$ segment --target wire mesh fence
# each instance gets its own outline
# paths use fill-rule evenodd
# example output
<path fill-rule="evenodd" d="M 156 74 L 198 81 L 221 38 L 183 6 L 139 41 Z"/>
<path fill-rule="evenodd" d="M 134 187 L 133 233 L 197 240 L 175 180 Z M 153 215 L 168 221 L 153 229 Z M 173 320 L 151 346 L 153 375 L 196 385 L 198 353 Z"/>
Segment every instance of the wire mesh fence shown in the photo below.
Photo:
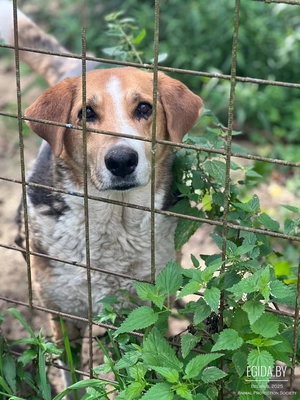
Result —
<path fill-rule="evenodd" d="M 118 279 L 154 283 L 156 274 L 156 258 L 155 219 L 157 215 L 170 216 L 220 227 L 222 240 L 222 259 L 225 263 L 228 256 L 226 248 L 227 244 L 228 230 L 233 229 L 240 230 L 241 226 L 231 220 L 229 206 L 231 186 L 231 163 L 233 157 L 243 160 L 258 161 L 275 165 L 292 167 L 296 169 L 300 167 L 300 162 L 243 153 L 234 152 L 232 147 L 235 113 L 235 91 L 237 83 L 250 84 L 269 85 L 289 88 L 300 89 L 300 84 L 292 82 L 285 82 L 247 77 L 237 75 L 237 60 L 239 48 L 240 8 L 240 0 L 235 0 L 232 51 L 231 75 L 160 66 L 158 61 L 159 51 L 159 24 L 160 0 L 155 0 L 155 13 L 154 60 L 153 64 L 142 64 L 112 60 L 90 56 L 86 54 L 86 31 L 82 29 L 82 54 L 57 53 L 19 46 L 17 5 L 15 0 L 13 4 L 14 26 L 14 39 L 15 45 L 0 44 L 3 49 L 14 49 L 15 59 L 16 79 L 17 113 L 0 112 L 0 116 L 6 120 L 13 119 L 17 121 L 19 136 L 20 162 L 21 179 L 12 179 L 2 170 L 0 174 L 0 181 L 20 185 L 22 189 L 22 201 L 24 213 L 25 239 L 26 247 L 22 249 L 10 243 L 0 243 L 0 247 L 4 250 L 9 250 L 22 253 L 26 259 L 27 268 L 28 302 L 19 301 L 13 294 L 9 297 L 0 295 L 0 299 L 7 303 L 24 306 L 54 315 L 59 315 L 66 318 L 87 323 L 89 330 L 89 373 L 80 372 L 93 378 L 93 339 L 92 326 L 96 325 L 114 330 L 118 329 L 110 324 L 96 322 L 93 320 L 92 301 L 92 274 L 96 273 L 116 276 Z M 195 217 L 157 208 L 155 204 L 155 190 L 157 177 L 155 173 L 156 157 L 156 149 L 158 145 L 174 147 L 174 142 L 157 138 L 156 106 L 158 99 L 158 71 L 169 73 L 187 74 L 198 79 L 202 77 L 210 79 L 215 78 L 221 81 L 225 80 L 230 82 L 230 92 L 228 114 L 228 124 L 225 149 L 217 149 L 185 143 L 177 143 L 175 147 L 224 156 L 225 163 L 224 212 L 222 219 L 210 219 L 206 217 Z M 31 182 L 27 180 L 23 126 L 24 121 L 40 122 L 59 127 L 66 127 L 66 124 L 50 121 L 41 120 L 24 116 L 20 72 L 20 51 L 77 59 L 81 61 L 82 69 L 82 107 L 83 113 L 82 126 L 72 126 L 72 129 L 82 132 L 83 152 L 83 192 L 66 191 L 60 188 Z M 153 72 L 153 120 L 151 137 L 140 137 L 126 133 L 89 129 L 86 125 L 86 83 L 87 65 L 89 61 L 142 68 Z M 90 226 L 89 201 L 97 201 L 131 209 L 139 209 L 151 215 L 151 279 L 147 280 L 113 270 L 102 269 L 93 265 L 90 254 Z M 88 169 L 87 136 L 88 132 L 119 138 L 126 138 L 151 145 L 151 197 L 150 206 L 132 204 L 127 202 L 109 199 L 100 194 L 96 196 L 89 193 L 89 176 Z M 28 208 L 26 194 L 29 188 L 39 188 L 54 193 L 60 193 L 82 199 L 84 206 L 84 220 L 85 262 L 61 258 L 59 254 L 55 257 L 30 249 L 30 230 L 28 222 Z M 44 307 L 35 301 L 32 282 L 32 256 L 36 256 L 42 259 L 56 261 L 79 268 L 85 269 L 87 285 L 88 315 L 84 318 Z M 293 318 L 293 343 L 292 366 L 297 366 L 298 337 L 300 294 L 300 263 L 298 267 L 297 286 L 294 310 L 268 309 L 270 313 Z M 288 242 L 299 243 L 300 237 L 296 234 L 289 234 L 253 226 L 243 226 L 243 231 L 261 234 Z M 264 3 L 267 8 L 269 3 L 278 3 L 296 6 L 300 6 L 300 2 L 295 0 L 255 0 Z M 220 329 L 224 327 L 223 315 L 226 310 L 226 299 L 221 295 L 219 307 Z M 292 389 L 296 371 L 292 368 L 290 376 L 290 388 Z M 133 332 L 131 333 L 141 338 L 141 333 Z"/>

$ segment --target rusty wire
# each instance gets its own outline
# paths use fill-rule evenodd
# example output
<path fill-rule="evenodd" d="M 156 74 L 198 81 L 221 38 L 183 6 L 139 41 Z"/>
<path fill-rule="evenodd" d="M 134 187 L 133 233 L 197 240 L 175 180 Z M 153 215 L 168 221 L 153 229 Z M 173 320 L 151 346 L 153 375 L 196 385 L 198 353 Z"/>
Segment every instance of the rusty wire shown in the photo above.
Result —
<path fill-rule="evenodd" d="M 232 49 L 232 66 L 231 75 L 158 66 L 159 24 L 159 18 L 160 0 L 155 0 L 154 64 L 140 64 L 86 56 L 85 29 L 82 30 L 82 54 L 58 53 L 22 47 L 18 46 L 18 28 L 16 0 L 13 0 L 14 30 L 15 46 L 0 44 L 0 48 L 15 49 L 15 57 L 17 92 L 17 114 L 12 114 L 0 112 L 0 116 L 17 119 L 19 132 L 21 180 L 15 180 L 0 176 L 0 179 L 21 185 L 26 238 L 26 250 L 0 243 L 0 247 L 21 252 L 25 255 L 27 264 L 28 290 L 28 304 L 12 299 L 0 296 L 1 300 L 69 318 L 87 322 L 89 327 L 89 375 L 81 371 L 77 371 L 93 378 L 92 366 L 93 360 L 92 339 L 92 324 L 98 325 L 108 329 L 117 329 L 113 326 L 103 323 L 97 323 L 92 320 L 91 271 L 96 271 L 107 274 L 111 274 L 126 279 L 148 282 L 131 276 L 93 267 L 90 262 L 89 243 L 89 225 L 88 200 L 91 199 L 143 210 L 151 213 L 151 259 L 151 281 L 153 282 L 155 274 L 155 215 L 160 214 L 178 217 L 222 227 L 223 231 L 223 244 L 222 253 L 225 260 L 227 232 L 229 228 L 259 233 L 282 239 L 300 242 L 300 237 L 278 233 L 262 229 L 243 227 L 228 221 L 228 201 L 230 193 L 230 161 L 233 156 L 246 159 L 296 167 L 300 168 L 300 163 L 248 154 L 235 153 L 231 151 L 234 105 L 235 87 L 237 82 L 279 86 L 300 89 L 300 84 L 253 78 L 236 76 L 236 66 L 239 22 L 239 10 L 240 0 L 235 0 L 235 16 L 234 33 Z M 174 147 L 174 143 L 156 139 L 156 126 L 157 76 L 159 70 L 166 72 L 174 72 L 230 81 L 230 92 L 228 120 L 227 145 L 225 150 L 209 149 L 205 147 L 183 144 L 178 144 L 178 147 L 224 155 L 226 160 L 226 173 L 224 217 L 223 221 L 187 216 L 167 211 L 155 209 L 154 195 L 155 191 L 155 150 L 158 143 Z M 38 53 L 78 59 L 82 60 L 83 122 L 82 127 L 71 127 L 83 131 L 84 185 L 84 193 L 67 192 L 59 189 L 27 182 L 24 157 L 24 144 L 22 130 L 22 121 L 27 120 L 38 121 L 59 126 L 65 126 L 62 124 L 23 117 L 21 107 L 20 63 L 19 54 L 21 50 Z M 131 66 L 153 70 L 154 74 L 153 95 L 153 110 L 154 118 L 151 138 L 144 138 L 112 132 L 97 130 L 87 130 L 85 121 L 86 87 L 86 60 L 102 63 Z M 151 174 L 151 207 L 144 207 L 88 195 L 87 171 L 86 135 L 88 131 L 103 134 L 129 138 L 150 142 L 152 147 Z M 85 219 L 86 263 L 81 263 L 74 260 L 66 260 L 31 251 L 29 247 L 29 235 L 26 190 L 28 186 L 44 188 L 56 192 L 83 197 L 84 201 Z M 89 313 L 87 319 L 55 311 L 33 304 L 33 297 L 30 259 L 32 255 L 77 266 L 86 269 L 87 273 Z M 297 296 L 294 313 L 269 309 L 268 311 L 294 318 L 294 338 L 292 363 L 295 367 L 296 359 L 300 302 L 300 264 L 298 270 Z M 300 0 L 251 0 L 266 3 L 280 3 L 292 5 L 300 5 Z M 293 369 L 290 378 L 290 390 L 295 376 Z M 221 298 L 221 319 L 224 305 Z M 133 332 L 134 335 L 142 337 L 139 333 Z"/>
<path fill-rule="evenodd" d="M 84 203 L 85 237 L 86 270 L 87 280 L 88 313 L 89 357 L 88 361 L 90 378 L 93 378 L 93 338 L 92 329 L 93 323 L 92 300 L 91 266 L 90 253 L 89 219 L 89 209 L 88 186 L 88 171 L 87 156 L 88 158 L 87 149 L 87 138 L 86 115 L 86 72 L 87 74 L 86 65 L 86 31 L 84 27 L 82 30 L 82 125 L 83 157 L 83 181 L 84 191 L 83 195 Z"/>
<path fill-rule="evenodd" d="M 31 265 L 29 251 L 29 230 L 27 205 L 26 188 L 26 175 L 25 166 L 24 143 L 23 139 L 22 116 L 22 104 L 21 93 L 20 70 L 20 61 L 18 47 L 18 22 L 17 7 L 16 0 L 13 0 L 13 15 L 14 35 L 15 47 L 16 45 L 15 54 L 16 81 L 17 93 L 17 113 L 18 125 L 19 139 L 20 161 L 21 178 L 22 192 L 22 203 L 24 211 L 25 243 L 26 251 L 25 255 L 27 268 L 28 292 L 29 303 L 32 308 L 33 304 L 33 291 L 32 286 Z"/>

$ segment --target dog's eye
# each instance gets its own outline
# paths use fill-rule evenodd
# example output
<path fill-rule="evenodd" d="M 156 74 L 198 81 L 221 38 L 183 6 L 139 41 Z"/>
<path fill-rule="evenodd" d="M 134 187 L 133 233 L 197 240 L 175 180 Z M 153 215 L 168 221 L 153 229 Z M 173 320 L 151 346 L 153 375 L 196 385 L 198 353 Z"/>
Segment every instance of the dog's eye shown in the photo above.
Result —
<path fill-rule="evenodd" d="M 142 102 L 138 104 L 138 106 L 135 111 L 135 115 L 138 120 L 139 120 L 142 118 L 146 119 L 147 120 L 152 113 L 152 108 L 151 104 L 143 102 Z"/>
<path fill-rule="evenodd" d="M 96 117 L 96 113 L 94 111 L 91 107 L 87 106 L 86 109 L 86 121 L 90 122 L 94 121 Z M 78 117 L 81 121 L 82 119 L 82 109 L 81 109 L 78 114 Z"/>

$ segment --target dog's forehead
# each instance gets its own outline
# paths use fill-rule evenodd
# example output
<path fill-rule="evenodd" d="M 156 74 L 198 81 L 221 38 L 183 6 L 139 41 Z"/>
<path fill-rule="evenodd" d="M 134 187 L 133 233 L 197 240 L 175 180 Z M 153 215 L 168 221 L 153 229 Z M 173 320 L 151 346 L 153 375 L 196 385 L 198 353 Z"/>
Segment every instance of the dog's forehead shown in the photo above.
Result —
<path fill-rule="evenodd" d="M 153 81 L 152 74 L 147 72 L 141 71 L 135 68 L 113 68 L 115 69 L 93 71 L 87 74 L 87 92 L 93 92 L 98 91 L 103 95 L 107 94 L 114 99 L 120 98 L 128 93 L 147 94 L 152 94 L 153 88 Z"/>

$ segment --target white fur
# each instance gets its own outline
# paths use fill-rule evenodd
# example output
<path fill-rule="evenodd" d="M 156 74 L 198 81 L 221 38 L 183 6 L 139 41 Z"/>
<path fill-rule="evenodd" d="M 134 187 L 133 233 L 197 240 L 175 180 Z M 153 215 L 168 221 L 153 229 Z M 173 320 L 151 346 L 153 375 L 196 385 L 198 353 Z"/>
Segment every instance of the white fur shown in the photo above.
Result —
<path fill-rule="evenodd" d="M 151 265 L 150 212 L 118 206 L 89 199 L 88 205 L 89 215 L 89 233 L 91 266 L 143 279 L 150 278 Z M 64 194 L 66 202 L 71 209 L 67 212 L 57 221 L 46 216 L 39 215 L 35 218 L 39 212 L 33 207 L 29 207 L 32 213 L 31 217 L 34 222 L 36 232 L 40 232 L 41 237 L 48 237 L 48 255 L 76 262 L 86 263 L 85 229 L 83 199 Z M 48 297 L 57 307 L 75 315 L 87 316 L 88 305 L 87 300 L 87 274 L 85 269 L 77 266 L 51 261 L 51 265 L 55 268 L 50 276 L 49 291 L 46 282 L 43 286 L 43 295 L 44 301 Z M 176 224 L 174 219 L 165 217 L 161 215 L 155 215 L 156 258 L 155 263 L 159 273 L 169 260 L 175 258 L 174 246 L 172 238 Z M 93 313 L 99 312 L 101 305 L 96 301 L 109 294 L 116 293 L 118 289 L 128 289 L 132 294 L 133 288 L 130 280 L 110 275 L 92 271 L 92 289 Z M 150 206 L 150 189 L 149 185 L 143 188 L 135 189 L 122 193 L 99 193 L 113 199 L 146 206 Z M 157 203 L 162 203 L 162 198 L 158 194 Z M 68 296 L 68 292 L 72 293 L 76 292 L 76 296 Z M 57 286 L 56 290 L 53 286 Z"/>
<path fill-rule="evenodd" d="M 109 95 L 112 99 L 113 109 L 109 111 L 113 114 L 115 123 L 115 127 L 110 128 L 115 131 L 124 134 L 129 134 L 135 136 L 139 136 L 139 132 L 135 128 L 123 107 L 124 90 L 123 89 L 120 80 L 116 77 L 112 77 L 108 82 L 106 86 L 107 95 Z M 137 152 L 139 161 L 134 173 L 135 173 L 137 182 L 144 187 L 149 181 L 151 168 L 146 156 L 144 142 L 137 140 L 125 138 L 118 139 L 118 145 L 124 145 L 129 147 Z M 112 174 L 105 168 L 103 168 L 101 176 L 103 183 L 109 182 Z"/>

